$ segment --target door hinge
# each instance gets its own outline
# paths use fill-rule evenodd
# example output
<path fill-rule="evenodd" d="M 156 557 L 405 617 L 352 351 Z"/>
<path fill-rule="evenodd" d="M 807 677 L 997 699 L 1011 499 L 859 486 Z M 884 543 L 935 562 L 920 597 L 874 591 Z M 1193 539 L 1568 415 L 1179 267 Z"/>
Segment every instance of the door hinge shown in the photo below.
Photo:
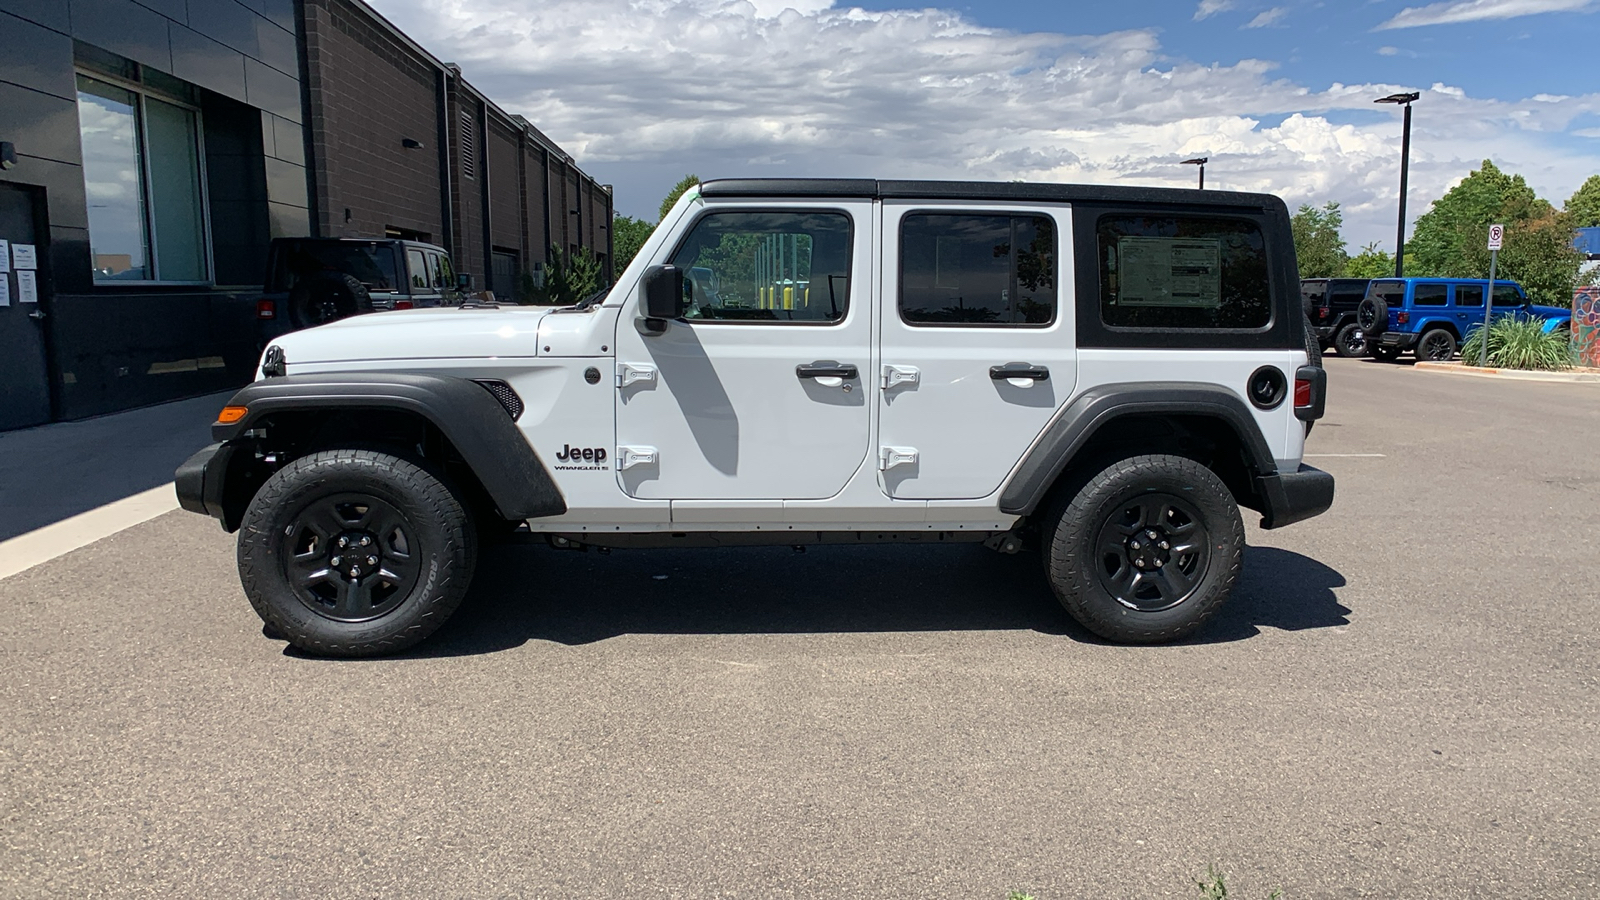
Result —
<path fill-rule="evenodd" d="M 636 445 L 632 446 L 618 446 L 617 467 L 618 471 L 624 471 L 640 465 L 649 465 L 658 463 L 658 451 L 656 447 Z"/>
<path fill-rule="evenodd" d="M 621 389 L 639 383 L 654 385 L 657 377 L 656 367 L 646 364 L 619 362 L 616 369 L 616 386 Z"/>
<path fill-rule="evenodd" d="M 887 390 L 902 384 L 918 385 L 920 379 L 920 370 L 915 366 L 892 365 L 883 365 L 881 384 L 882 388 Z"/>
<path fill-rule="evenodd" d="M 880 447 L 879 464 L 880 470 L 887 470 L 898 466 L 915 464 L 918 459 L 918 449 L 910 447 L 896 447 L 885 446 Z"/>

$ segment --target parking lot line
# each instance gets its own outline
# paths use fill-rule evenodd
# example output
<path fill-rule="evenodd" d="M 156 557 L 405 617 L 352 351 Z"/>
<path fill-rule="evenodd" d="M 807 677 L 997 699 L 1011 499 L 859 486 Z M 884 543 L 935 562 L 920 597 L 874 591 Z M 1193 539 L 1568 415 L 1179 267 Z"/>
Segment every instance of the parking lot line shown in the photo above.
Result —
<path fill-rule="evenodd" d="M 1302 455 L 1306 458 L 1386 458 L 1386 454 L 1378 453 L 1307 453 Z"/>
<path fill-rule="evenodd" d="M 6 578 L 178 508 L 174 483 L 167 483 L 4 541 L 0 543 L 0 579 Z"/>

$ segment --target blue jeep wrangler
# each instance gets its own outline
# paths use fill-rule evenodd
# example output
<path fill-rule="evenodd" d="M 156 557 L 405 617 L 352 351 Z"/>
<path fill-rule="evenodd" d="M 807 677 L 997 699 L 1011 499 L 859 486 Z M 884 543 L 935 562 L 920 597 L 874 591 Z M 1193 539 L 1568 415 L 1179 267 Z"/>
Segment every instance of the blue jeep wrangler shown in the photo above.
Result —
<path fill-rule="evenodd" d="M 1373 280 L 1356 312 L 1356 320 L 1366 338 L 1369 351 L 1374 358 L 1394 362 L 1403 352 L 1413 351 L 1417 360 L 1440 361 L 1450 360 L 1469 331 L 1484 324 L 1485 311 L 1484 296 L 1488 286 L 1487 279 L 1401 278 Z M 1491 315 L 1518 314 L 1544 319 L 1547 332 L 1570 326 L 1571 313 L 1568 309 L 1530 304 L 1522 287 L 1515 282 L 1495 279 Z"/>

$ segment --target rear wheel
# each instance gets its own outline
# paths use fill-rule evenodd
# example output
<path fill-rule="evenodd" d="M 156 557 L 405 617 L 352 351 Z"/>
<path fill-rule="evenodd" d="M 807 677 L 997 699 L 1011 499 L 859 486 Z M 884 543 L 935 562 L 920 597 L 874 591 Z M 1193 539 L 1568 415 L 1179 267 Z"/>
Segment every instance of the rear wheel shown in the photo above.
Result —
<path fill-rule="evenodd" d="M 1350 323 L 1341 328 L 1336 335 L 1334 344 L 1336 354 L 1341 357 L 1352 358 L 1364 357 L 1368 355 L 1368 348 L 1365 335 L 1358 324 Z"/>
<path fill-rule="evenodd" d="M 246 511 L 238 542 L 239 571 L 246 594 L 265 624 L 306 652 L 334 656 L 369 656 L 401 650 L 426 638 L 454 612 L 464 597 L 475 561 L 476 543 L 473 524 L 458 498 L 432 474 L 411 462 L 374 450 L 331 450 L 297 458 L 267 480 Z"/>
<path fill-rule="evenodd" d="M 1433 361 L 1447 361 L 1453 358 L 1457 349 L 1457 342 L 1451 333 L 1443 329 L 1436 328 L 1428 331 L 1420 338 L 1415 350 L 1415 354 L 1418 360 Z"/>
<path fill-rule="evenodd" d="M 1184 457 L 1150 454 L 1118 461 L 1091 478 L 1072 498 L 1058 506 L 1046 527 L 1044 550 L 1048 577 L 1060 602 L 1075 619 L 1095 634 L 1117 642 L 1154 643 L 1179 639 L 1198 631 L 1220 608 L 1235 586 L 1240 569 L 1244 536 L 1238 508 L 1227 487 L 1207 467 Z"/>

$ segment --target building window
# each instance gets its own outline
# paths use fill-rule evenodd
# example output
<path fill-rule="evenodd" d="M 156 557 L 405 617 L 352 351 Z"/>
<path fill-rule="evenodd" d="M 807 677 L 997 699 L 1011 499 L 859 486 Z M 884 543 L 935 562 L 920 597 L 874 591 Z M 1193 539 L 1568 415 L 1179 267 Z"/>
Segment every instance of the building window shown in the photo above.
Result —
<path fill-rule="evenodd" d="M 78 104 L 91 248 L 96 282 L 156 281 L 190 283 L 210 281 L 210 271 L 203 191 L 199 112 L 177 98 L 160 96 L 141 88 L 81 74 L 77 76 Z"/>
<path fill-rule="evenodd" d="M 475 179 L 476 172 L 475 143 L 476 122 L 471 111 L 463 109 L 460 114 L 460 163 L 463 179 Z"/>

